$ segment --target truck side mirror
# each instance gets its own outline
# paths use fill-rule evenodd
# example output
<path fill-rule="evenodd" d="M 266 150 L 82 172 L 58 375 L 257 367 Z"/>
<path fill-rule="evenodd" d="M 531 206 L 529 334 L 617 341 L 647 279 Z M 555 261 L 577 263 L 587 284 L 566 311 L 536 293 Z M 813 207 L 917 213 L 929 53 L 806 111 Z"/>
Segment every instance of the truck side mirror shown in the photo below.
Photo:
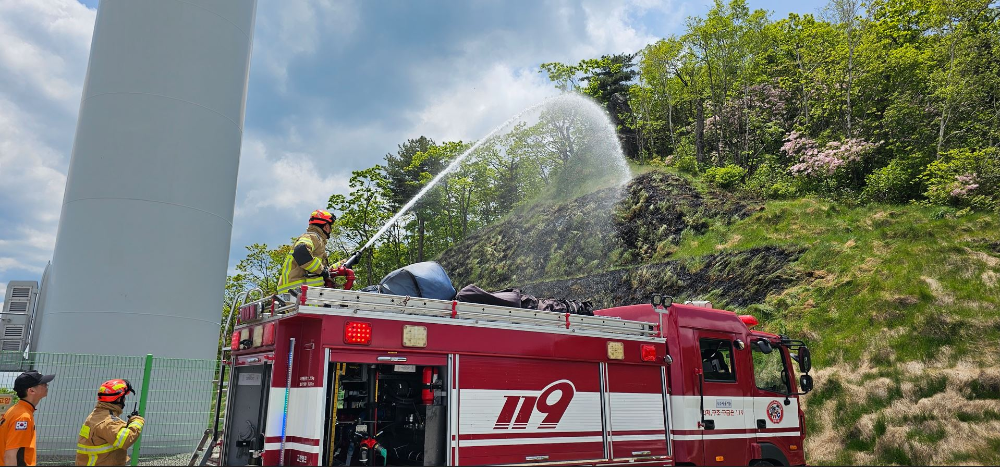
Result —
<path fill-rule="evenodd" d="M 801 347 L 798 352 L 797 359 L 799 364 L 799 368 L 801 373 L 808 373 L 811 369 L 811 353 L 807 347 Z"/>
<path fill-rule="evenodd" d="M 813 388 L 813 380 L 811 376 L 807 374 L 802 374 L 799 379 L 799 389 L 803 394 L 810 392 Z"/>
<path fill-rule="evenodd" d="M 773 349 L 772 348 L 769 341 L 765 339 L 760 339 L 755 342 L 756 347 L 759 351 L 765 354 L 771 353 Z"/>

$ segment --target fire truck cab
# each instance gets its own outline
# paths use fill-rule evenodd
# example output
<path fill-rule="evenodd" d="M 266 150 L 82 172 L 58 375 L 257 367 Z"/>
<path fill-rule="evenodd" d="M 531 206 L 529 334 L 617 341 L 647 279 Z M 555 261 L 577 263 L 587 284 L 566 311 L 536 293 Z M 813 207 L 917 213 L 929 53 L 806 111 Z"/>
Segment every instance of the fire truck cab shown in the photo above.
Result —
<path fill-rule="evenodd" d="M 704 306 L 673 304 L 655 296 L 651 303 L 600 310 L 589 316 L 322 288 L 306 288 L 282 301 L 266 298 L 240 307 L 240 321 L 232 336 L 231 367 L 221 462 L 226 465 L 456 465 L 511 464 L 804 465 L 805 420 L 798 397 L 812 387 L 809 350 L 802 342 L 752 329 L 755 319 Z M 793 359 L 803 375 L 796 382 Z"/>

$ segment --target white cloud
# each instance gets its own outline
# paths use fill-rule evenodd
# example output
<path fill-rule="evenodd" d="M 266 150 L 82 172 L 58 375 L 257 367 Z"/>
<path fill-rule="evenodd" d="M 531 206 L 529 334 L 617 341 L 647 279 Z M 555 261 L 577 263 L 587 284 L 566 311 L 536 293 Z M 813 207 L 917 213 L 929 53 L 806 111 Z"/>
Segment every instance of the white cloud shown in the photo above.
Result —
<path fill-rule="evenodd" d="M 9 269 L 17 267 L 21 267 L 21 263 L 16 260 L 17 259 L 5 257 L 0 257 L 0 271 L 5 271 Z"/>
<path fill-rule="evenodd" d="M 66 173 L 96 12 L 73 0 L 50 0 L 45 2 L 26 0 L 0 0 L 0 83 L 0 281 L 11 279 L 33 279 L 40 275 L 52 253 L 66 179 Z"/>
<path fill-rule="evenodd" d="M 633 53 L 660 38 L 635 25 L 634 18 L 650 10 L 668 10 L 670 3 L 665 1 L 649 0 L 634 0 L 622 2 L 614 2 L 600 1 L 582 4 L 586 18 L 586 28 L 587 40 L 580 43 L 575 51 L 586 58 L 594 57 L 609 53 Z"/>
<path fill-rule="evenodd" d="M 493 128 L 524 109 L 557 93 L 548 78 L 532 67 L 543 62 L 558 61 L 569 63 L 606 54 L 638 51 L 662 37 L 648 31 L 634 19 L 645 14 L 656 13 L 671 17 L 670 25 L 681 24 L 683 8 L 668 0 L 630 0 L 623 2 L 589 1 L 582 3 L 559 1 L 546 6 L 553 9 L 552 22 L 545 31 L 526 31 L 499 27 L 467 37 L 458 47 L 462 52 L 461 56 L 444 59 L 434 57 L 413 67 L 406 76 L 422 95 L 422 106 L 411 109 L 412 128 L 407 133 L 411 135 L 423 134 L 440 141 L 461 139 L 466 141 L 481 138 Z M 582 24 L 577 24 L 582 10 Z"/>
<path fill-rule="evenodd" d="M 0 69 L 3 75 L 0 81 L 16 86 L 25 95 L 36 94 L 47 100 L 60 104 L 65 112 L 75 113 L 79 104 L 82 87 L 82 77 L 86 64 L 96 13 L 74 0 L 6 0 L 0 3 L 0 51 Z"/>
<path fill-rule="evenodd" d="M 506 64 L 495 63 L 478 74 L 430 96 L 428 105 L 415 113 L 413 133 L 427 134 L 439 141 L 460 140 L 468 141 L 482 138 L 496 126 L 525 109 L 557 93 L 545 77 L 530 69 L 513 69 Z"/>
<path fill-rule="evenodd" d="M 273 2 L 259 2 L 256 18 L 255 36 L 260 35 L 260 39 L 254 41 L 257 48 L 253 51 L 255 66 L 262 66 L 277 83 L 277 89 L 281 92 L 285 92 L 289 80 L 288 71 L 289 67 L 294 60 L 314 56 L 319 46 L 330 47 L 344 47 L 360 22 L 358 3 L 353 0 L 313 0 L 315 1 Z"/>
<path fill-rule="evenodd" d="M 42 139 L 43 128 L 34 115 L 24 111 L 16 104 L 0 94 L 0 203 L 15 212 L 23 215 L 22 221 L 50 226 L 53 232 L 58 221 L 65 180 L 64 155 Z"/>
<path fill-rule="evenodd" d="M 241 156 L 241 170 L 238 191 L 237 217 L 255 216 L 266 210 L 309 210 L 325 206 L 329 195 L 336 191 L 341 191 L 347 187 L 347 178 L 341 175 L 323 175 L 309 154 L 270 150 L 264 142 L 255 138 L 248 138 L 243 145 Z"/>
<path fill-rule="evenodd" d="M 0 274 L 12 270 L 25 271 L 32 274 L 40 274 L 51 257 L 51 253 L 55 242 L 55 230 L 44 232 L 21 225 L 14 230 L 13 240 L 0 239 Z"/>

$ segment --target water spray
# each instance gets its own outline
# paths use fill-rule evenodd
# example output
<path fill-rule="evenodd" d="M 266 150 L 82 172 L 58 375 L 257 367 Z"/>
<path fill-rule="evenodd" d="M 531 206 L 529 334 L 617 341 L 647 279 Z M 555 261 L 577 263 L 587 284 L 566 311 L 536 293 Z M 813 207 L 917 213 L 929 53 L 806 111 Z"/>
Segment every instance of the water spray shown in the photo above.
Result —
<path fill-rule="evenodd" d="M 397 221 L 416 204 L 416 202 L 420 199 L 443 178 L 453 171 L 471 154 L 488 141 L 499 132 L 518 120 L 524 115 L 532 111 L 541 107 L 554 98 L 550 98 L 542 102 L 527 108 L 512 117 L 486 135 L 486 136 L 456 158 L 443 170 L 439 173 L 412 198 L 390 219 L 368 241 L 361 249 L 361 252 L 369 247 L 389 229 L 391 225 Z"/>
<path fill-rule="evenodd" d="M 523 110 L 492 130 L 484 137 L 457 157 L 439 173 L 435 176 L 367 241 L 360 249 L 355 252 L 335 271 L 331 271 L 331 275 L 345 276 L 349 278 L 349 284 L 353 284 L 353 272 L 350 268 L 360 260 L 362 253 L 370 247 L 384 234 L 428 192 L 442 179 L 459 167 L 467 158 L 486 143 L 526 115 L 553 102 L 563 101 L 570 104 L 577 104 L 581 102 L 588 102 L 592 105 L 596 105 L 581 96 L 573 94 L 564 94 L 548 98 Z M 626 175 L 627 179 L 628 168 L 620 154 L 619 147 L 618 170 Z M 604 114 L 605 126 L 613 128 L 606 114 Z M 611 138 L 616 138 L 612 131 Z M 345 289 L 349 289 L 349 286 L 345 285 Z"/>

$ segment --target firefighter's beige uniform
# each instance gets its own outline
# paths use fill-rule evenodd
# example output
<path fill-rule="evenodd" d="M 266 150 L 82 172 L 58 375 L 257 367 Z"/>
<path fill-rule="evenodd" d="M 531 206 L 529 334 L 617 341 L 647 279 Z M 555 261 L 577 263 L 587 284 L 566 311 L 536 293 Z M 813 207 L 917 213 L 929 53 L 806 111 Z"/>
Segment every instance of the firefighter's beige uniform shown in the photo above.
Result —
<path fill-rule="evenodd" d="M 93 412 L 88 416 L 80 430 L 78 440 L 76 460 L 76 466 L 109 466 L 114 465 L 123 466 L 128 464 L 129 460 L 127 449 L 133 445 L 139 437 L 144 426 L 144 419 L 138 415 L 133 417 L 127 422 L 123 421 L 117 417 L 122 413 L 122 408 L 116 404 L 105 402 L 98 402 Z"/>
<path fill-rule="evenodd" d="M 314 287 L 324 287 L 324 279 L 319 275 L 327 264 L 326 254 L 327 236 L 320 226 L 310 225 L 305 233 L 299 237 L 293 245 L 291 250 L 286 256 L 282 268 L 278 288 L 278 292 L 284 292 L 291 288 L 298 288 L 303 285 Z"/>

